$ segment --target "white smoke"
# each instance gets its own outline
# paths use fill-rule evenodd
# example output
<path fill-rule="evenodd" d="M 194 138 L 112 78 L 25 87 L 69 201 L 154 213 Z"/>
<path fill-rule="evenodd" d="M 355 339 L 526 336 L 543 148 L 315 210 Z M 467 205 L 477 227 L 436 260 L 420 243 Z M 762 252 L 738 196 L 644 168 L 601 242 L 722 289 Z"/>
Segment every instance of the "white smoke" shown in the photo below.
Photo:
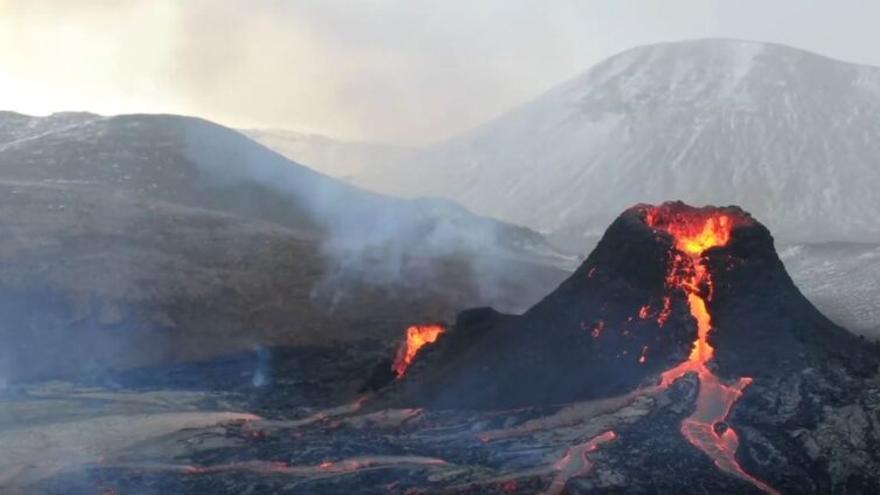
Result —
<path fill-rule="evenodd" d="M 271 365 L 271 351 L 264 346 L 258 345 L 255 350 L 256 356 L 256 363 L 254 373 L 252 379 L 252 385 L 257 388 L 261 388 L 270 385 L 272 382 Z"/>
<path fill-rule="evenodd" d="M 313 222 L 322 235 L 322 249 L 326 262 L 323 280 L 313 288 L 313 295 L 332 307 L 346 297 L 347 288 L 357 281 L 404 291 L 432 282 L 435 262 L 455 260 L 466 265 L 470 283 L 485 301 L 500 298 L 497 276 L 503 275 L 503 265 L 543 242 L 537 234 L 478 217 L 451 203 L 432 199 L 407 200 L 380 196 L 327 177 L 294 163 L 235 132 L 203 121 L 191 120 L 183 127 L 189 159 L 198 166 L 208 187 L 229 188 L 245 184 L 257 184 L 278 193 L 289 212 L 276 212 L 279 218 L 295 216 L 298 210 L 305 213 L 303 221 Z"/>

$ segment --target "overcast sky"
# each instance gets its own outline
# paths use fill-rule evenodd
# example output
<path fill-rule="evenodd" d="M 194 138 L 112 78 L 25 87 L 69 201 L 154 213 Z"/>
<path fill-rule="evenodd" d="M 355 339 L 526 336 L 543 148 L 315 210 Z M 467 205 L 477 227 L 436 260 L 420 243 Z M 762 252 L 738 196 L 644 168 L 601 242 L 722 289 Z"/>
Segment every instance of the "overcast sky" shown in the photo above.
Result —
<path fill-rule="evenodd" d="M 643 0 L 637 1 L 511 0 L 0 0 L 0 108 L 34 114 L 65 110 L 87 110 L 108 114 L 135 112 L 171 112 L 203 116 L 231 126 L 288 128 L 344 138 L 418 144 L 438 140 L 480 123 L 581 72 L 606 57 L 632 46 L 662 41 L 707 37 L 727 37 L 784 43 L 850 61 L 880 65 L 880 2 L 847 0 Z"/>

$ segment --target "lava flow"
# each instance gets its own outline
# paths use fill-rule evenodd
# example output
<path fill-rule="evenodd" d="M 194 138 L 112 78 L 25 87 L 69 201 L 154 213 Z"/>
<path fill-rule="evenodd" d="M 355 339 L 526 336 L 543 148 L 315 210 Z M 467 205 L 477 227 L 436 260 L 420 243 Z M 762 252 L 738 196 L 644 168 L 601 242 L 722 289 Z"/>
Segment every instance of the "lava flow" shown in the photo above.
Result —
<path fill-rule="evenodd" d="M 426 345 L 434 343 L 440 335 L 446 332 L 446 326 L 441 324 L 431 324 L 429 325 L 418 325 L 410 326 L 406 332 L 406 340 L 399 348 L 393 364 L 393 368 L 398 378 L 402 377 L 420 350 Z"/>
<path fill-rule="evenodd" d="M 543 493 L 543 495 L 557 495 L 562 493 L 568 480 L 574 477 L 582 476 L 589 472 L 592 468 L 592 463 L 588 457 L 588 454 L 597 451 L 602 444 L 610 442 L 617 438 L 617 434 L 613 431 L 607 431 L 583 443 L 571 447 L 559 461 L 553 466 L 557 473 L 549 486 Z"/>
<path fill-rule="evenodd" d="M 712 275 L 702 261 L 702 255 L 709 248 L 727 245 L 735 218 L 716 211 L 672 208 L 665 206 L 649 208 L 645 220 L 650 227 L 670 234 L 676 240 L 667 278 L 668 289 L 680 289 L 685 291 L 690 312 L 697 323 L 698 335 L 688 359 L 662 374 L 660 386 L 666 388 L 679 378 L 688 373 L 696 373 L 700 384 L 695 412 L 681 424 L 681 432 L 689 442 L 712 458 L 718 468 L 746 480 L 765 492 L 777 493 L 774 489 L 744 471 L 735 458 L 739 442 L 737 434 L 726 422 L 732 406 L 742 395 L 744 389 L 753 381 L 745 376 L 732 385 L 725 384 L 707 368 L 707 363 L 713 358 L 714 349 L 708 340 L 712 319 L 707 303 L 712 297 Z"/>

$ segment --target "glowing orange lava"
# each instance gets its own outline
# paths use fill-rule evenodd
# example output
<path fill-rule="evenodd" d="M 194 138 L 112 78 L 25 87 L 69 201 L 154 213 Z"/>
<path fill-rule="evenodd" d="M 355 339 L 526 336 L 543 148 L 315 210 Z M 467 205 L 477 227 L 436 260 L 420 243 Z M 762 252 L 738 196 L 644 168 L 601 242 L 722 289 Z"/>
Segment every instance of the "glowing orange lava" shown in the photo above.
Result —
<path fill-rule="evenodd" d="M 599 449 L 602 444 L 610 442 L 617 438 L 617 434 L 613 431 L 607 431 L 583 443 L 572 446 L 558 462 L 554 465 L 554 469 L 557 473 L 546 490 L 542 493 L 545 495 L 557 495 L 563 492 L 567 481 L 573 477 L 582 476 L 589 472 L 592 468 L 592 463 L 589 459 L 587 454 L 594 452 Z"/>
<path fill-rule="evenodd" d="M 441 324 L 432 324 L 428 325 L 418 325 L 410 326 L 406 332 L 406 340 L 399 348 L 393 364 L 393 369 L 396 373 L 398 378 L 403 376 L 417 354 L 424 346 L 435 342 L 439 336 L 447 330 L 445 326 Z"/>
<path fill-rule="evenodd" d="M 744 471 L 735 458 L 739 442 L 737 434 L 726 422 L 731 409 L 752 381 L 749 377 L 740 378 L 735 384 L 726 385 L 706 367 L 714 355 L 714 349 L 708 341 L 712 319 L 707 303 L 712 298 L 712 281 L 710 273 L 702 261 L 702 255 L 708 248 L 727 245 L 734 222 L 729 215 L 687 208 L 674 209 L 662 206 L 648 210 L 645 221 L 650 227 L 664 231 L 673 236 L 677 252 L 673 252 L 666 283 L 670 289 L 680 289 L 686 291 L 689 310 L 697 323 L 698 335 L 688 359 L 661 375 L 661 387 L 666 388 L 687 373 L 696 373 L 700 384 L 695 412 L 681 424 L 681 432 L 690 443 L 712 458 L 718 468 L 747 481 L 765 492 L 777 493 L 774 489 Z M 657 320 L 662 326 L 666 319 Z"/>

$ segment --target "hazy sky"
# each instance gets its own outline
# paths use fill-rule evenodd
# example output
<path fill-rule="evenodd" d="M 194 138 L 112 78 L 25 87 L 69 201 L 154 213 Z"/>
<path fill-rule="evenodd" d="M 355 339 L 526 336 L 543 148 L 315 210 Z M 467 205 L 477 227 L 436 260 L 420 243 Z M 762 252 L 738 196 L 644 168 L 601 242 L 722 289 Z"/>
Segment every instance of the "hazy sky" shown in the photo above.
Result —
<path fill-rule="evenodd" d="M 437 140 L 477 124 L 577 74 L 610 55 L 638 44 L 703 37 L 730 37 L 785 43 L 851 61 L 880 65 L 880 2 L 836 0 L 643 0 L 639 1 L 505 0 L 0 0 L 0 108 L 38 114 L 61 110 L 87 110 L 108 114 L 132 112 L 172 112 L 203 116 L 231 126 L 290 128 L 348 138 L 413 144 Z"/>

